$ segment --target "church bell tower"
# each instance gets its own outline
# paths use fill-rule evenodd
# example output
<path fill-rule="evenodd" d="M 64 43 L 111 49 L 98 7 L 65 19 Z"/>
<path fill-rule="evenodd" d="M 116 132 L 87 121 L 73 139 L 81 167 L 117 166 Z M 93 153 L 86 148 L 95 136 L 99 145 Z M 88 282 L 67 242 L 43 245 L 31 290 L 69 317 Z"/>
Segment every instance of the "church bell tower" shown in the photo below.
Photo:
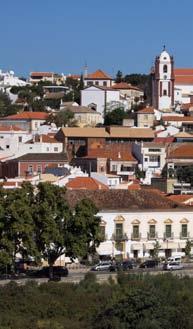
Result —
<path fill-rule="evenodd" d="M 152 70 L 152 104 L 154 108 L 162 111 L 170 109 L 172 109 L 174 105 L 174 64 L 173 57 L 169 55 L 164 46 L 164 48 L 160 55 L 156 57 L 155 61 L 155 65 Z"/>

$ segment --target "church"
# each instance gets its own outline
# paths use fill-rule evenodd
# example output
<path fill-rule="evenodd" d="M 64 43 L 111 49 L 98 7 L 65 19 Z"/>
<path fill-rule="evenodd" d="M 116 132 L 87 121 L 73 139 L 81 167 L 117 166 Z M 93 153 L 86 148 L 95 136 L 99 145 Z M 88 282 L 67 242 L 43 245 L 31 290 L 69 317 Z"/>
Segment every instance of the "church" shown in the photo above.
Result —
<path fill-rule="evenodd" d="M 182 104 L 193 103 L 193 69 L 183 68 L 174 68 L 174 61 L 173 57 L 168 53 L 164 46 L 164 48 L 160 55 L 155 57 L 155 64 L 151 71 L 152 79 L 152 104 L 155 109 L 163 111 L 167 111 L 173 109 Z"/>

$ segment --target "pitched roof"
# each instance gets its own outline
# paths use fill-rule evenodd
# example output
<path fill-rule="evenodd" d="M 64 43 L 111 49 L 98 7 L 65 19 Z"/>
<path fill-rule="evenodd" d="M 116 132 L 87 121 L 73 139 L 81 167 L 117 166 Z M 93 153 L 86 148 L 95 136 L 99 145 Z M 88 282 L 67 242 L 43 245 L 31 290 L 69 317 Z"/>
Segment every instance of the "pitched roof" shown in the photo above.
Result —
<path fill-rule="evenodd" d="M 104 127 L 100 128 L 98 127 L 92 128 L 84 127 L 86 128 L 71 127 L 67 127 L 61 128 L 61 130 L 66 137 L 80 137 L 84 138 L 93 137 L 114 138 L 147 138 L 149 139 L 154 138 L 154 131 L 150 128 L 132 128 L 120 126 L 121 127 L 113 127 L 111 126 L 106 128 Z"/>
<path fill-rule="evenodd" d="M 193 108 L 193 103 L 184 103 L 186 104 L 181 104 L 181 106 L 180 106 L 182 111 L 185 110 L 190 110 L 188 109 Z"/>
<path fill-rule="evenodd" d="M 51 77 L 55 74 L 54 73 L 50 72 L 31 72 L 30 75 L 32 78 L 35 77 Z"/>
<path fill-rule="evenodd" d="M 112 78 L 107 74 L 103 71 L 99 69 L 93 73 L 88 74 L 87 77 L 83 78 L 86 80 L 94 79 L 98 80 L 97 79 L 101 80 L 99 79 L 104 80 L 112 80 Z"/>
<path fill-rule="evenodd" d="M 143 91 L 141 90 L 137 87 L 136 86 L 132 86 L 132 85 L 125 82 L 119 82 L 121 83 L 117 83 L 112 86 L 113 89 L 117 89 L 120 90 L 118 89 L 128 90 L 132 90 Z"/>
<path fill-rule="evenodd" d="M 174 137 L 179 138 L 193 138 L 193 134 L 191 134 L 183 131 L 181 132 L 180 132 L 174 135 Z"/>
<path fill-rule="evenodd" d="M 77 177 L 73 179 L 72 179 L 66 184 L 66 188 L 68 189 L 83 190 L 106 190 L 110 189 L 106 185 L 91 177 Z"/>
<path fill-rule="evenodd" d="M 179 202 L 178 203 L 190 205 L 190 202 L 193 206 L 193 195 L 189 195 L 186 194 L 182 195 L 171 195 L 167 196 L 167 198 L 175 202 Z"/>
<path fill-rule="evenodd" d="M 67 105 L 66 109 L 69 110 L 74 113 L 88 113 L 99 114 L 99 112 L 97 112 L 89 107 L 83 106 L 70 106 L 72 105 L 68 106 Z"/>
<path fill-rule="evenodd" d="M 170 150 L 168 155 L 167 158 L 172 159 L 170 158 L 177 159 L 193 159 L 193 143 L 184 143 L 178 146 L 174 146 L 176 147 Z"/>
<path fill-rule="evenodd" d="M 67 161 L 67 157 L 66 153 L 29 153 L 11 160 L 9 161 L 31 161 L 29 162 L 46 161 L 50 162 L 59 161 Z"/>
<path fill-rule="evenodd" d="M 137 110 L 137 114 L 154 114 L 154 108 L 152 107 L 146 107 L 142 109 L 138 111 Z"/>
<path fill-rule="evenodd" d="M 175 84 L 193 84 L 193 69 L 189 68 L 178 68 L 174 69 Z"/>
<path fill-rule="evenodd" d="M 165 209 L 180 208 L 179 204 L 167 199 L 166 197 L 154 192 L 142 189 L 140 190 L 128 191 L 130 190 L 115 190 L 112 189 L 108 190 L 104 190 L 102 191 L 98 190 L 94 191 L 84 190 L 67 190 L 66 196 L 65 196 L 71 206 L 73 207 L 81 200 L 85 198 L 91 199 L 95 204 L 99 210 L 111 209 L 112 210 L 129 209 L 133 210 L 152 209 Z"/>
<path fill-rule="evenodd" d="M 34 139 L 29 140 L 24 144 L 39 143 L 39 142 L 46 143 L 61 143 L 54 138 L 55 134 L 54 136 L 50 135 L 46 135 L 44 134 L 38 135 L 38 134 L 34 136 Z"/>
<path fill-rule="evenodd" d="M 0 120 L 46 120 L 49 116 L 49 114 L 44 112 L 21 112 L 23 113 L 13 114 L 15 115 L 10 115 L 6 117 L 1 117 Z"/>
<path fill-rule="evenodd" d="M 188 116 L 190 117 L 185 116 L 187 117 L 181 116 L 162 116 L 162 120 L 168 122 L 168 121 L 181 122 L 193 122 L 193 117 Z"/>
<path fill-rule="evenodd" d="M 170 137 L 155 137 L 153 141 L 153 142 L 158 143 L 169 143 L 170 144 L 171 142 L 172 144 L 175 138 L 172 136 L 168 136 Z"/>
<path fill-rule="evenodd" d="M 117 144 L 111 143 L 113 144 L 106 145 L 102 147 L 94 148 L 90 148 L 86 157 L 91 158 L 105 158 L 110 159 L 113 161 L 129 161 L 137 163 L 137 161 L 135 157 L 133 155 L 131 151 L 131 146 L 129 145 L 121 144 Z"/>
<path fill-rule="evenodd" d="M 26 131 L 14 125 L 6 126 L 1 125 L 0 128 L 0 132 L 4 132 L 17 131 Z"/>

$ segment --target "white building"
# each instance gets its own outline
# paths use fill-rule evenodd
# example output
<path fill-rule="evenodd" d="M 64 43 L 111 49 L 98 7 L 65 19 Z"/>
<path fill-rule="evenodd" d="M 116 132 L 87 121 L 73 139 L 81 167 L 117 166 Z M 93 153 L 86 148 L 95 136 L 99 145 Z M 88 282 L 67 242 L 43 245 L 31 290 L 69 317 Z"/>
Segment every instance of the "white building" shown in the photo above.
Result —
<path fill-rule="evenodd" d="M 193 240 L 193 211 L 187 208 L 185 209 L 168 209 L 138 210 L 117 211 L 103 210 L 98 213 L 101 218 L 101 225 L 103 229 L 105 240 L 98 248 L 98 253 L 101 255 L 107 255 L 114 257 L 119 254 L 122 254 L 123 258 L 147 258 L 151 256 L 157 240 L 159 244 L 159 257 L 168 257 L 176 255 L 184 255 L 184 250 L 187 239 Z"/>
<path fill-rule="evenodd" d="M 81 106 L 87 106 L 92 108 L 103 115 L 106 110 L 107 106 L 108 103 L 113 102 L 119 102 L 120 100 L 120 95 L 119 90 L 116 90 L 112 88 L 103 87 L 95 86 L 90 86 L 81 91 Z"/>
<path fill-rule="evenodd" d="M 2 70 L 0 70 L 0 89 L 6 90 L 8 88 L 14 86 L 22 87 L 27 85 L 28 83 L 25 81 L 20 79 L 16 76 L 15 76 L 13 71 L 6 72 L 2 72 Z"/>
<path fill-rule="evenodd" d="M 87 87 L 94 85 L 94 86 L 105 87 L 111 87 L 113 79 L 107 74 L 101 70 L 100 69 L 95 72 L 90 74 L 87 74 L 87 69 L 84 75 L 84 86 Z"/>

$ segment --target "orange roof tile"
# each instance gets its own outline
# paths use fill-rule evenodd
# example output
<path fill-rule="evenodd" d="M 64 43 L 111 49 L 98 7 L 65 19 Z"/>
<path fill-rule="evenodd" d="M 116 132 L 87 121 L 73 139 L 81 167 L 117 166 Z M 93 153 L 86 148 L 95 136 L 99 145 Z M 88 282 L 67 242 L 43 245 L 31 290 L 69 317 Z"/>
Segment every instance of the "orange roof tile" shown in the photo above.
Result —
<path fill-rule="evenodd" d="M 193 107 L 193 103 L 186 103 L 181 105 L 181 110 L 183 111 L 184 110 L 188 110 Z"/>
<path fill-rule="evenodd" d="M 181 122 L 193 122 L 193 117 L 176 116 L 162 116 L 162 120 L 168 122 L 168 121 Z"/>
<path fill-rule="evenodd" d="M 117 83 L 112 86 L 113 89 L 119 89 L 117 90 L 121 89 L 126 90 L 132 90 L 130 89 L 135 90 L 141 91 L 138 87 L 134 86 L 132 86 L 132 85 L 125 82 L 119 82 L 121 83 Z"/>
<path fill-rule="evenodd" d="M 105 158 L 110 159 L 113 161 L 128 161 L 137 162 L 136 158 L 132 154 L 130 146 L 122 144 L 113 144 L 112 142 L 112 144 L 104 146 L 105 147 L 99 147 L 95 148 L 91 146 L 91 147 L 88 151 L 87 157 L 92 158 Z"/>
<path fill-rule="evenodd" d="M 189 68 L 176 68 L 178 69 L 174 69 L 175 84 L 193 84 L 193 69 Z"/>
<path fill-rule="evenodd" d="M 152 107 L 146 107 L 142 109 L 137 112 L 137 114 L 154 114 L 154 108 Z"/>
<path fill-rule="evenodd" d="M 49 114 L 44 112 L 24 112 L 20 113 L 12 115 L 5 117 L 0 118 L 0 120 L 46 120 L 48 118 Z"/>
<path fill-rule="evenodd" d="M 136 183 L 132 183 L 134 184 L 128 185 L 128 190 L 140 190 L 141 188 L 140 184 Z"/>
<path fill-rule="evenodd" d="M 94 190 L 106 190 L 110 189 L 104 184 L 93 178 L 89 177 L 77 177 L 73 179 L 72 179 L 66 184 L 66 188 L 69 189 Z"/>
<path fill-rule="evenodd" d="M 0 131 L 2 132 L 17 131 L 24 131 L 24 130 L 16 126 L 12 125 L 8 126 L 2 126 L 4 125 L 0 126 Z"/>
<path fill-rule="evenodd" d="M 33 78 L 34 77 L 42 77 L 40 76 L 45 77 L 52 77 L 54 73 L 50 72 L 31 72 L 30 76 Z"/>
<path fill-rule="evenodd" d="M 193 159 L 193 143 L 184 143 L 174 149 L 172 149 L 170 150 L 168 155 L 167 158 L 172 159 L 170 158 L 177 159 Z"/>
<path fill-rule="evenodd" d="M 108 80 L 112 80 L 112 78 L 107 74 L 103 71 L 99 69 L 100 70 L 98 70 L 93 73 L 86 75 L 88 76 L 83 79 L 87 80 L 90 79 L 94 79 L 98 80 L 96 79 Z"/>
<path fill-rule="evenodd" d="M 193 195 L 170 195 L 168 196 L 167 197 L 167 198 L 175 202 L 183 203 L 188 204 L 188 200 L 193 199 Z"/>

